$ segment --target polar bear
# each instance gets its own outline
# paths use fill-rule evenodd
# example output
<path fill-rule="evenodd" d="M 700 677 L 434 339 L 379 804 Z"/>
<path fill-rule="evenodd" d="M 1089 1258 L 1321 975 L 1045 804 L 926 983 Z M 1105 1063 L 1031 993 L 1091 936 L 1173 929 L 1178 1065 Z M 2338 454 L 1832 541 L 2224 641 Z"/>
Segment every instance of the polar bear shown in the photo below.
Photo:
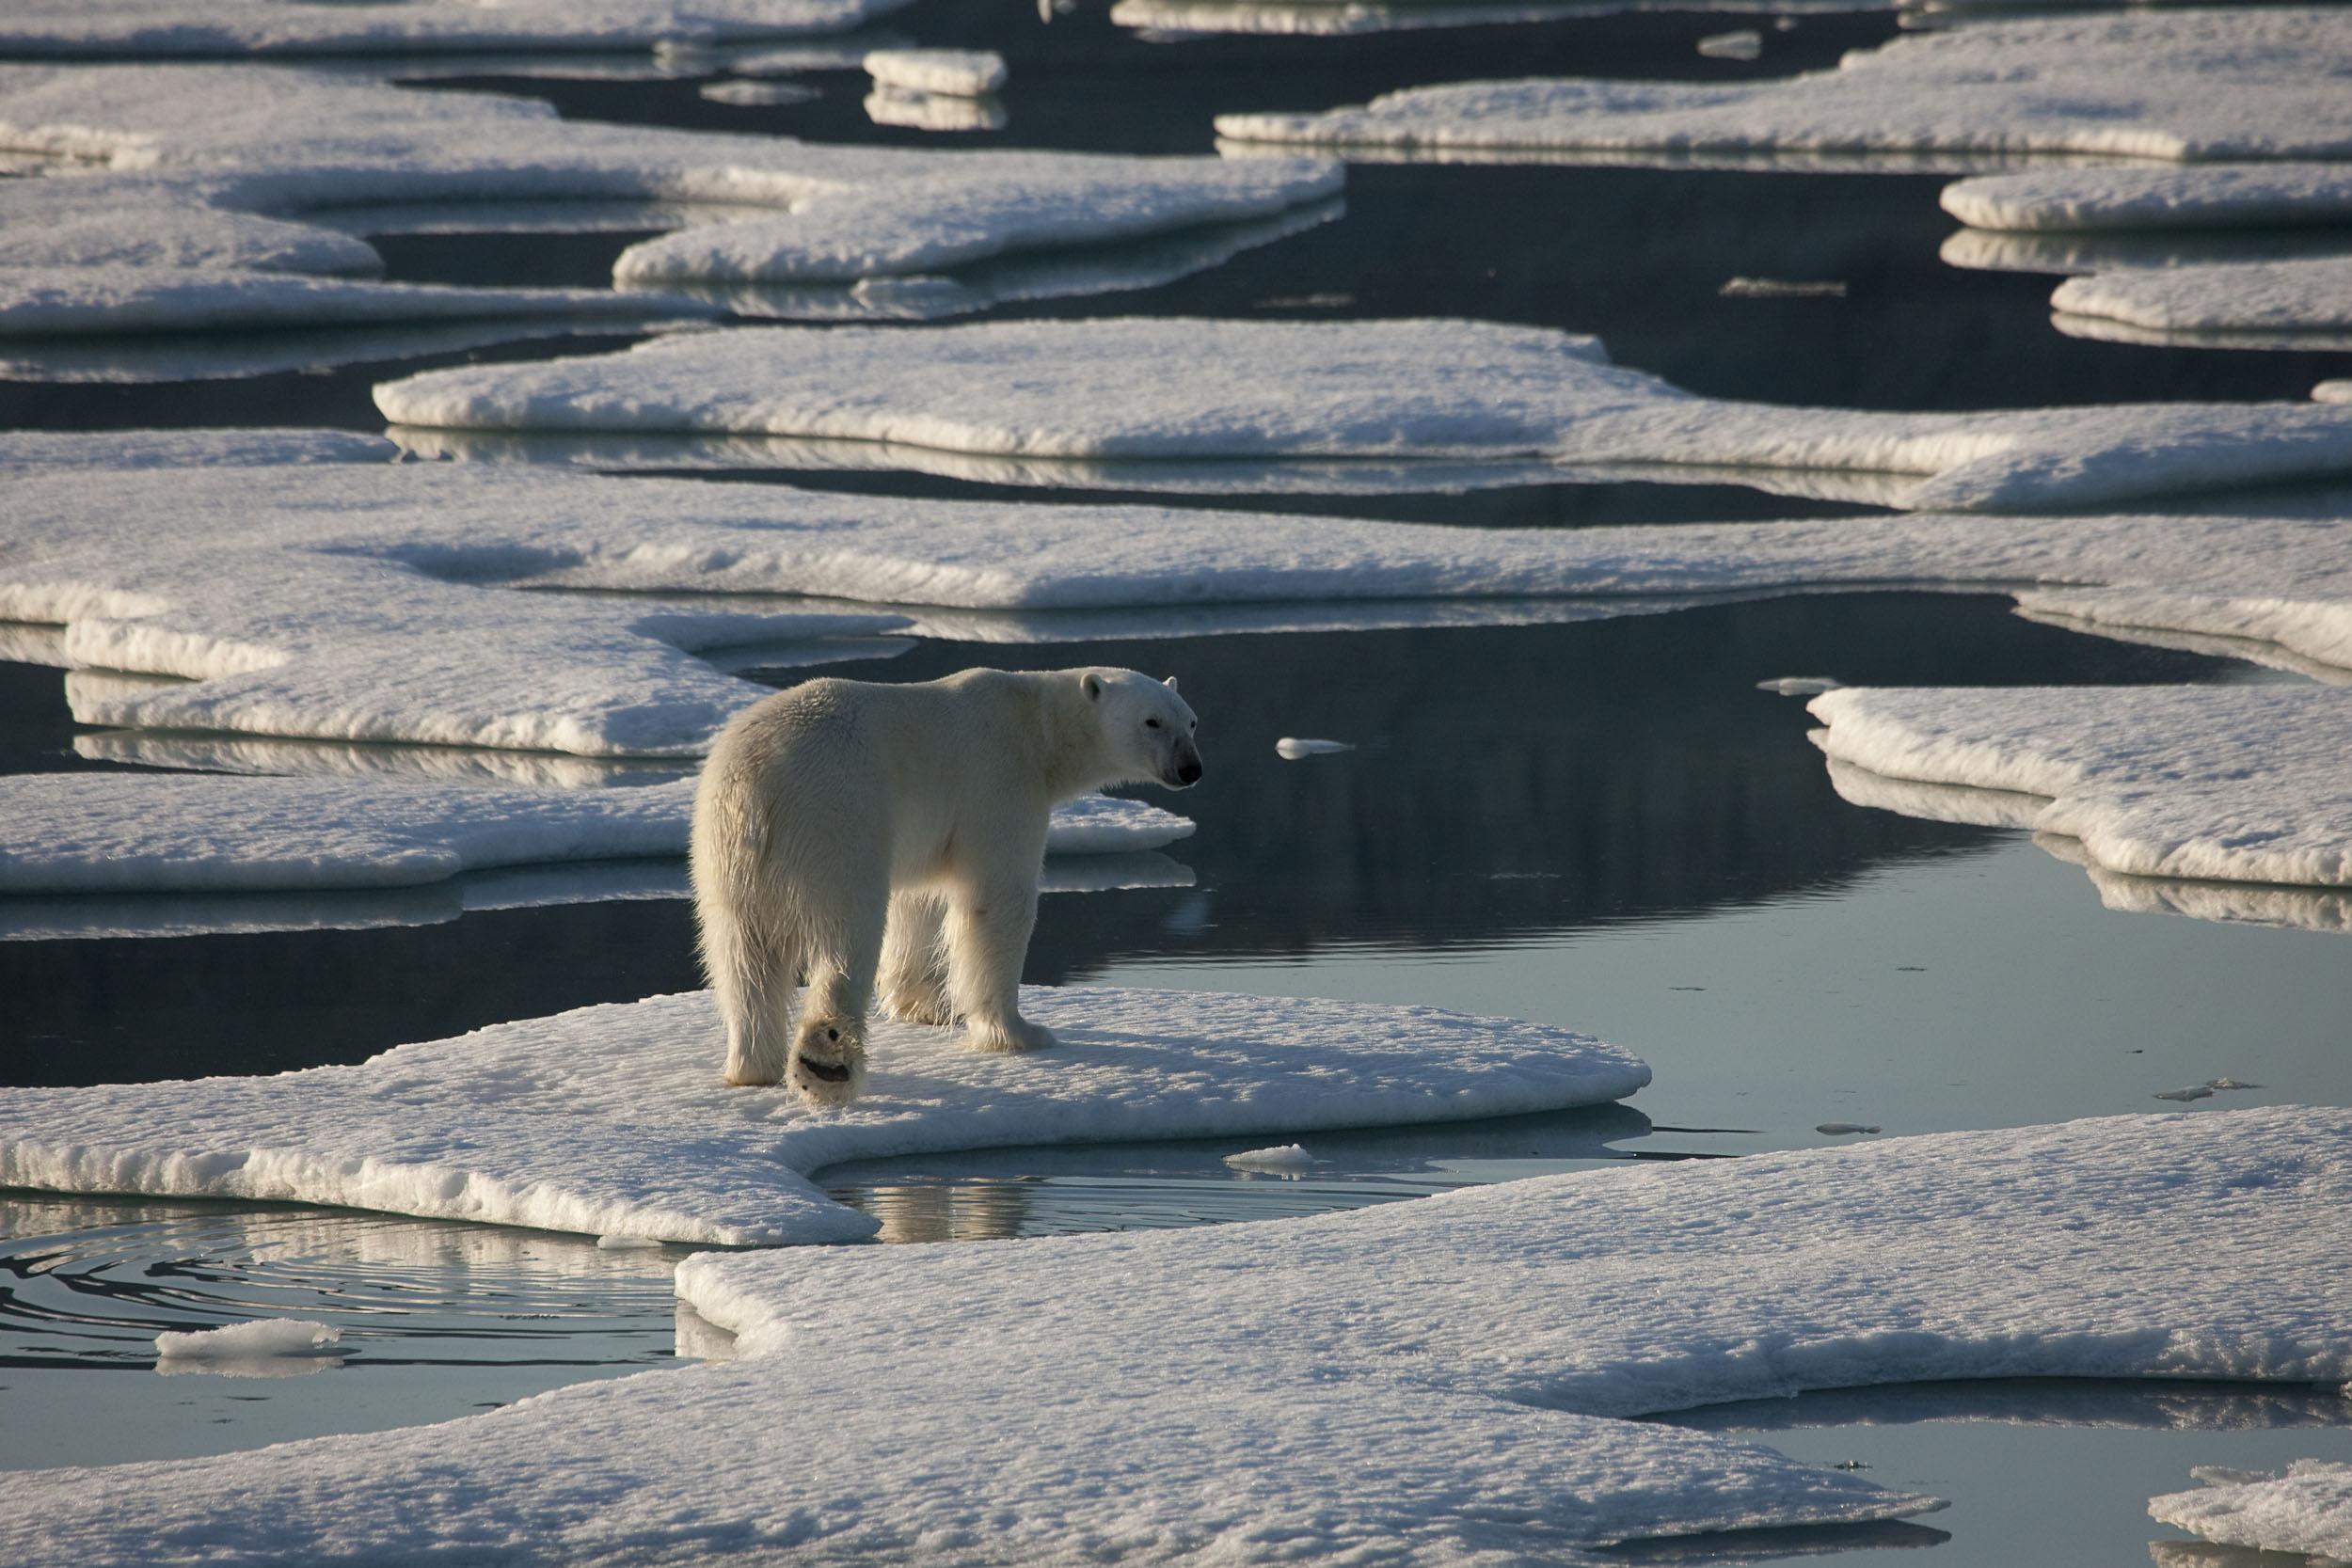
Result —
<path fill-rule="evenodd" d="M 1110 784 L 1152 782 L 1182 789 L 1201 777 L 1196 718 L 1176 688 L 1130 670 L 1089 668 L 1030 673 L 975 669 L 920 685 L 816 679 L 765 699 L 731 721 L 715 742 L 697 786 L 690 860 L 704 959 L 728 1035 L 724 1077 L 733 1085 L 788 1083 L 811 1104 L 846 1103 L 864 1085 L 866 1017 L 879 978 L 882 1009 L 900 1021 L 941 1025 L 963 1021 L 975 1049 L 1009 1053 L 1051 1045 L 1051 1034 L 1018 1014 L 1018 984 L 1032 927 L 1049 816 L 1053 806 Z M 808 986 L 796 1030 L 787 1014 L 803 973 Z"/>

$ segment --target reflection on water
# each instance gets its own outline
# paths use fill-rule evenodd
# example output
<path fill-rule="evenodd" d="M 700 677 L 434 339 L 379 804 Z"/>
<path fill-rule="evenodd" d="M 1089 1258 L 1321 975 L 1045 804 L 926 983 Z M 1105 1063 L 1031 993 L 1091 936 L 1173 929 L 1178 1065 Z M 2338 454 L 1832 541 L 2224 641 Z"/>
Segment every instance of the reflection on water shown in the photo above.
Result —
<path fill-rule="evenodd" d="M 671 1275 L 681 1249 L 610 1252 L 582 1238 L 343 1212 L 173 1202 L 115 1202 L 0 1194 L 0 1380 L 10 1418 L 0 1425 L 0 1469 L 226 1451 L 329 1431 L 369 1430 L 446 1418 L 580 1380 L 675 1364 Z M 336 1356 L 262 1364 L 157 1363 L 156 1334 L 214 1328 L 269 1318 L 320 1321 L 342 1331 Z M 99 1377 L 104 1371 L 174 1375 L 166 1392 L 150 1376 Z"/>

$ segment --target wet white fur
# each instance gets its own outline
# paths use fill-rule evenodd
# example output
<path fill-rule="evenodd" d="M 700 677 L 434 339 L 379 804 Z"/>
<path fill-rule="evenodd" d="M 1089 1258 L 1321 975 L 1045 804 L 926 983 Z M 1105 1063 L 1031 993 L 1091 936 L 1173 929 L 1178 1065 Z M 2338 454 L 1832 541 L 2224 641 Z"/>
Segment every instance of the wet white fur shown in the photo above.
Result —
<path fill-rule="evenodd" d="M 702 774 L 691 829 L 691 867 L 704 960 L 727 1028 L 726 1082 L 742 1085 L 787 1081 L 805 1101 L 834 1104 L 852 1099 L 864 1083 L 866 1020 L 879 982 L 882 1008 L 895 1019 L 941 1026 L 962 1021 L 977 1050 L 1019 1052 L 1051 1045 L 1051 1034 L 1019 1016 L 1018 983 L 1031 931 L 1049 816 L 1055 805 L 1108 784 L 1144 781 L 1181 786 L 1180 768 L 1198 762 L 1195 717 L 1169 682 L 1110 668 L 1016 673 L 975 668 L 934 682 L 893 686 L 820 678 L 779 693 L 741 714 L 720 735 Z M 789 1015 L 803 974 L 808 988 L 796 1030 Z"/>

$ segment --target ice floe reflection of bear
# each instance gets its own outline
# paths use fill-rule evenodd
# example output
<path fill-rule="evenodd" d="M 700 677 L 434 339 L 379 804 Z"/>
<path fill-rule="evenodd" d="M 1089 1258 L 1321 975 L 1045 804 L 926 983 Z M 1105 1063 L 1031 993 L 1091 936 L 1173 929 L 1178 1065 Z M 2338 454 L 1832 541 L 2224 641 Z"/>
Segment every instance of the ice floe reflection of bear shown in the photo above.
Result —
<path fill-rule="evenodd" d="M 1197 720 L 1175 688 L 1129 670 L 1096 668 L 1029 673 L 973 669 L 930 683 L 888 685 L 819 678 L 775 694 L 741 714 L 719 736 L 701 777 L 691 832 L 691 870 L 705 960 L 728 1033 L 725 1080 L 739 1085 L 785 1081 L 813 1104 L 850 1101 L 864 1083 L 866 1019 L 879 981 L 882 1006 L 892 1018 L 926 1024 L 966 1023 L 975 1049 L 1006 1053 L 1051 1045 L 1051 1033 L 1018 1015 L 1018 983 L 1032 927 L 1049 816 L 1054 806 L 1111 784 L 1153 782 L 1179 789 L 1200 779 Z M 796 983 L 804 972 L 809 985 L 797 1029 L 788 1021 Z"/>

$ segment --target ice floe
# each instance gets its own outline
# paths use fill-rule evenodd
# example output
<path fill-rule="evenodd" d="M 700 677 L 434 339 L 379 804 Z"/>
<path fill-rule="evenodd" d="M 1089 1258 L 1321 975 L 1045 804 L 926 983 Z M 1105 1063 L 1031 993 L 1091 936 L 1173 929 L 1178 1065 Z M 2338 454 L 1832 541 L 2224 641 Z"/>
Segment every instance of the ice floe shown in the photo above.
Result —
<path fill-rule="evenodd" d="M 329 1324 L 306 1320 L 270 1319 L 246 1322 L 203 1331 L 166 1332 L 155 1337 L 158 1356 L 185 1359 L 236 1359 L 335 1354 L 342 1338 L 342 1330 Z"/>
<path fill-rule="evenodd" d="M 452 788 L 420 779 L 55 773 L 0 776 L 0 894 L 269 891 L 405 886 L 437 881 L 472 870 L 566 862 L 683 856 L 695 785 L 691 779 L 631 788 L 580 789 Z M 1162 848 L 1193 832 L 1191 821 L 1141 801 L 1095 796 L 1057 807 L 1046 838 L 1049 855 L 1120 854 Z"/>
<path fill-rule="evenodd" d="M 2342 224 L 2352 220 L 2352 166 L 2344 163 L 2271 163 L 2173 166 L 2058 167 L 1973 177 L 1947 185 L 1939 199 L 1944 209 L 1972 228 L 1985 230 L 2090 232 L 2271 228 Z"/>
<path fill-rule="evenodd" d="M 1708 1433 L 1613 1418 L 1825 1387 L 1984 1377 L 2141 1377 L 2324 1381 L 2352 1372 L 2352 1344 L 2331 1293 L 2352 1217 L 2352 1185 L 2330 1149 L 2352 1132 L 2344 1112 L 2297 1109 L 2130 1117 L 1547 1178 L 1313 1219 L 978 1246 L 815 1249 L 687 1259 L 677 1287 L 697 1321 L 734 1333 L 734 1361 L 584 1386 L 437 1428 L 318 1440 L 214 1459 L 16 1476 L 0 1509 L 0 1551 L 42 1550 L 86 1563 L 288 1560 L 364 1529 L 387 1556 L 509 1540 L 548 1555 L 618 1562 L 798 1554 L 835 1563 L 945 1555 L 1024 1561 L 1082 1542 L 1104 1561 L 1359 1560 L 1606 1561 L 1590 1548 L 1640 1537 L 1911 1515 L 1933 1502 Z M 778 1513 L 775 1497 L 805 1495 L 818 1454 L 827 1504 Z"/>
<path fill-rule="evenodd" d="M 933 49 L 894 49 L 875 51 L 865 55 L 862 66 L 877 85 L 931 95 L 978 97 L 999 91 L 1009 77 L 1003 56 L 989 51 Z"/>
<path fill-rule="evenodd" d="M 1220 115 L 1217 135 L 1231 143 L 1328 147 L 1407 156 L 1640 158 L 1709 161 L 1850 159 L 1860 153 L 1963 169 L 2045 154 L 2187 161 L 2339 158 L 2352 153 L 2352 104 L 2336 87 L 2352 55 L 2352 18 L 2330 7 L 2191 10 L 1997 22 L 1905 37 L 1876 50 L 1848 55 L 1836 70 L 1756 83 L 1684 83 L 1573 79 L 1470 82 L 1397 91 L 1362 106 L 1312 114 Z"/>
<path fill-rule="evenodd" d="M 91 173 L 0 182 L 0 335 L 305 325 L 350 330 L 354 322 L 706 315 L 713 307 L 666 297 L 669 284 L 839 284 L 1259 221 L 1331 198 L 1343 178 L 1336 164 L 1299 161 L 1259 167 L 1219 160 L 813 146 L 787 139 L 560 120 L 545 103 L 483 94 L 405 90 L 361 77 L 250 66 L 0 66 L 0 147 L 42 153 Z M 532 230 L 609 228 L 622 219 L 673 230 L 628 247 L 613 271 L 635 297 L 586 291 L 456 290 L 369 281 L 381 261 L 360 234 L 409 224 Z"/>
<path fill-rule="evenodd" d="M 864 440 L 1017 459 L 1375 459 L 1545 456 L 1567 465 L 1740 467 L 1915 476 L 1892 487 L 1898 504 L 1919 509 L 2012 511 L 2104 505 L 2150 494 L 2352 472 L 2352 414 L 2309 403 L 2109 405 L 1962 414 L 1902 414 L 1779 406 L 1694 397 L 1649 374 L 1611 364 L 1596 340 L 1555 331 L 1463 321 L 1286 322 L 1126 318 L 1069 323 L 994 323 L 913 334 L 880 328 L 764 328 L 675 334 L 616 355 L 429 372 L 377 387 L 377 405 L 396 425 L 477 431 L 694 434 Z"/>
<path fill-rule="evenodd" d="M 0 20 L 0 57 L 293 57 L 494 51 L 628 49 L 841 32 L 904 4 L 905 0 L 502 0 L 495 6 L 462 0 L 278 0 L 263 6 L 227 0 L 111 0 L 96 7 L 80 0 L 14 0 Z"/>
<path fill-rule="evenodd" d="M 1299 760 L 1312 756 L 1343 753 L 1357 750 L 1352 743 L 1325 738 L 1285 736 L 1277 740 L 1275 747 L 1277 754 L 1286 760 Z"/>
<path fill-rule="evenodd" d="M 1562 1029 L 1420 1009 L 1179 992 L 1030 988 L 1022 1006 L 1059 1037 L 1054 1052 L 1009 1057 L 968 1050 L 960 1031 L 877 1022 L 870 1089 L 850 1113 L 815 1115 L 782 1093 L 730 1090 L 720 1083 L 718 1019 L 707 992 L 591 1008 L 391 1051 L 362 1064 L 257 1078 L 63 1090 L 0 1090 L 0 1185 L 59 1191 L 278 1199 L 667 1241 L 746 1244 L 834 1241 L 871 1235 L 875 1221 L 825 1196 L 807 1174 L 844 1160 L 1009 1145 L 1203 1136 L 1471 1117 L 1617 1101 L 1648 1082 L 1648 1068 L 1623 1051 Z"/>
<path fill-rule="evenodd" d="M 986 132 L 1002 130 L 1009 120 L 1002 101 L 992 98 L 922 92 L 880 84 L 862 103 L 867 117 L 875 125 L 943 133 Z"/>
<path fill-rule="evenodd" d="M 1830 757 L 1886 777 L 2041 799 L 2023 824 L 2077 840 L 2091 861 L 2110 873 L 2338 889 L 2352 884 L 2352 787 L 2342 763 L 2352 751 L 2352 694 L 2339 689 L 2254 686 L 1981 689 L 1849 689 L 1822 694 L 1808 705 L 1829 727 L 1818 737 Z"/>
<path fill-rule="evenodd" d="M 707 83 L 698 88 L 698 95 L 707 101 L 742 107 L 775 107 L 817 101 L 822 96 L 817 88 L 785 81 L 738 79 Z"/>
<path fill-rule="evenodd" d="M 2307 1554 L 2319 1562 L 2352 1560 L 2352 1465 L 2314 1460 L 2294 1462 L 2282 1474 L 2256 1474 L 2216 1468 L 2199 1468 L 2192 1475 L 2204 1485 L 2200 1489 L 2157 1497 L 2149 1503 L 2149 1513 L 2158 1521 L 2219 1544 L 2267 1552 Z"/>
<path fill-rule="evenodd" d="M 2053 294 L 2052 305 L 2060 329 L 2078 335 L 2153 343 L 2306 350 L 2352 348 L 2352 256 L 2120 271 L 2068 279 Z"/>
<path fill-rule="evenodd" d="M 1312 1156 L 1299 1144 L 1288 1144 L 1247 1150 L 1224 1156 L 1222 1163 L 1236 1169 L 1295 1176 L 1311 1167 L 1315 1163 Z"/>
<path fill-rule="evenodd" d="M 739 663 L 807 662 L 830 638 L 845 656 L 879 652 L 866 636 L 906 625 L 899 612 L 722 594 L 802 595 L 922 607 L 925 633 L 1009 640 L 1556 618 L 1672 608 L 1661 596 L 1887 584 L 2050 584 L 2022 594 L 2029 609 L 2129 636 L 2150 627 L 2274 645 L 2298 658 L 2352 670 L 2352 574 L 2336 520 L 2220 516 L 1895 517 L 1582 531 L 1491 531 L 1143 507 L 1020 506 L 831 495 L 789 487 L 608 478 L 559 467 L 327 462 L 273 467 L 197 466 L 206 451 L 300 450 L 297 437 L 148 436 L 0 436 L 13 527 L 0 542 L 0 619 L 61 626 L 24 653 L 85 668 L 67 686 L 75 717 L 87 724 L 300 738 L 535 750 L 592 757 L 689 757 L 762 690 L 693 655 L 707 649 Z M 331 437 L 314 454 L 363 456 L 350 437 Z M 1614 607 L 1589 596 L 1656 595 Z"/>

